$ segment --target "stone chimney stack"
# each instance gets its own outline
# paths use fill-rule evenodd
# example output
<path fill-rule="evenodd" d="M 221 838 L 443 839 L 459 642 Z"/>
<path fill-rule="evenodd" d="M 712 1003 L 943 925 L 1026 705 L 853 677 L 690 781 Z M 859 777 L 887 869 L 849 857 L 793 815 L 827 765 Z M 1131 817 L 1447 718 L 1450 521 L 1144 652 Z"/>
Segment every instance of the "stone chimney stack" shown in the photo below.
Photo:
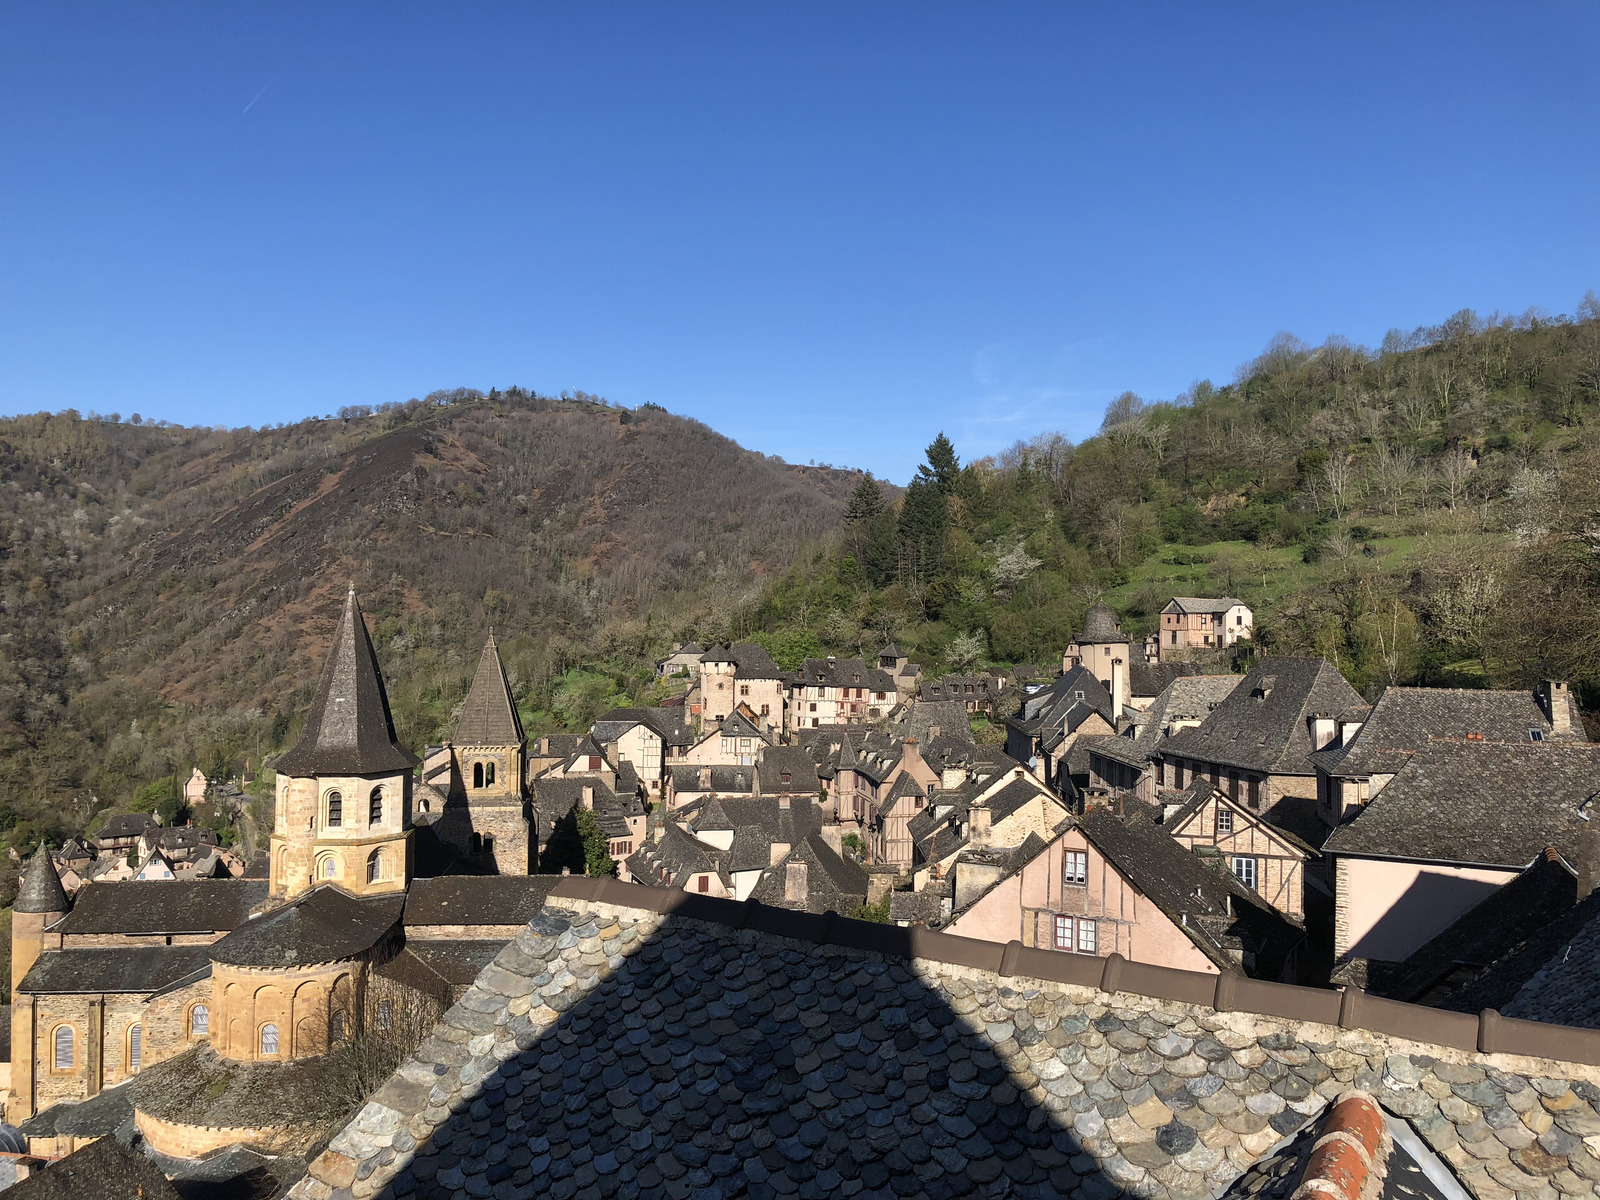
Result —
<path fill-rule="evenodd" d="M 1572 726 L 1569 688 L 1566 682 L 1547 680 L 1541 684 L 1541 704 L 1556 736 L 1561 737 L 1570 736 L 1573 731 Z"/>
<path fill-rule="evenodd" d="M 903 770 L 909 772 L 912 767 L 921 765 L 923 760 L 920 751 L 920 747 L 915 736 L 908 736 L 905 740 L 902 747 L 902 760 Z"/>
<path fill-rule="evenodd" d="M 968 844 L 970 848 L 977 849 L 987 847 L 990 843 L 992 833 L 991 814 L 986 802 L 970 806 L 969 815 Z"/>
<path fill-rule="evenodd" d="M 594 806 L 594 789 L 592 785 L 588 784 L 583 784 L 581 791 L 581 807 L 585 810 L 593 810 Z"/>
<path fill-rule="evenodd" d="M 1128 694 L 1128 685 L 1125 662 L 1120 656 L 1112 659 L 1111 672 L 1111 692 L 1113 727 L 1117 726 L 1121 721 Z"/>
<path fill-rule="evenodd" d="M 808 884 L 808 865 L 803 862 L 790 862 L 786 867 L 784 886 L 786 902 L 803 904 L 807 901 L 809 893 Z"/>
<path fill-rule="evenodd" d="M 712 768 L 708 767 L 700 767 L 698 771 L 698 779 L 699 785 L 702 790 L 709 790 L 711 786 Z"/>
<path fill-rule="evenodd" d="M 821 832 L 823 840 L 834 852 L 842 857 L 843 853 L 842 841 L 843 831 L 840 825 L 831 823 L 822 825 Z"/>
<path fill-rule="evenodd" d="M 770 844 L 769 853 L 769 866 L 776 866 L 790 851 L 789 843 L 776 841 Z"/>

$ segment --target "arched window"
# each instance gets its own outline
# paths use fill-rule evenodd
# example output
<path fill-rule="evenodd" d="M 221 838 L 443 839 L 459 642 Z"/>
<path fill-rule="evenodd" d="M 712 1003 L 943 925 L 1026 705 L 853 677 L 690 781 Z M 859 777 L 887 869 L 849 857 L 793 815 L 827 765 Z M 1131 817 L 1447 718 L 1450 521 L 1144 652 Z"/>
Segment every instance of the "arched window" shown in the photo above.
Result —
<path fill-rule="evenodd" d="M 381 850 L 374 850 L 367 860 L 367 880 L 369 884 L 379 882 L 383 877 L 383 854 Z"/>
<path fill-rule="evenodd" d="M 492 786 L 495 782 L 495 765 L 492 761 L 484 764 L 484 782 L 485 786 Z"/>
<path fill-rule="evenodd" d="M 378 1029 L 385 1030 L 391 1028 L 393 1021 L 393 1000 L 385 999 L 378 1002 L 376 1008 L 376 1021 Z"/>
<path fill-rule="evenodd" d="M 473 788 L 480 788 L 484 786 L 484 764 L 481 762 L 476 762 L 473 768 Z"/>
<path fill-rule="evenodd" d="M 74 1032 L 70 1026 L 61 1026 L 55 1030 L 53 1063 L 55 1070 L 72 1070 L 74 1063 Z"/>
<path fill-rule="evenodd" d="M 342 821 L 342 795 L 337 791 L 328 793 L 327 802 L 327 825 L 331 828 L 341 827 Z"/>
<path fill-rule="evenodd" d="M 371 790 L 369 801 L 369 825 L 381 824 L 383 816 L 383 792 L 381 787 L 376 787 Z"/>
<path fill-rule="evenodd" d="M 330 1024 L 330 1044 L 338 1044 L 344 1040 L 346 1031 L 346 1017 L 343 1011 L 333 1012 Z"/>
<path fill-rule="evenodd" d="M 330 856 L 322 860 L 321 869 L 321 874 L 323 878 L 332 879 L 337 877 L 337 861 L 334 857 Z"/>
<path fill-rule="evenodd" d="M 260 1053 L 264 1056 L 279 1054 L 279 1034 L 278 1027 L 274 1024 L 269 1023 L 262 1026 L 260 1034 Z"/>
<path fill-rule="evenodd" d="M 134 1024 L 129 1027 L 128 1034 L 128 1069 L 130 1073 L 136 1073 L 140 1070 L 142 1057 L 142 1025 Z"/>
<path fill-rule="evenodd" d="M 483 849 L 483 838 L 481 833 L 474 831 L 471 836 L 471 845 L 473 853 L 480 853 Z"/>
<path fill-rule="evenodd" d="M 190 1025 L 191 1036 L 207 1036 L 209 1032 L 209 1010 L 207 1005 L 198 1004 L 191 1010 Z"/>

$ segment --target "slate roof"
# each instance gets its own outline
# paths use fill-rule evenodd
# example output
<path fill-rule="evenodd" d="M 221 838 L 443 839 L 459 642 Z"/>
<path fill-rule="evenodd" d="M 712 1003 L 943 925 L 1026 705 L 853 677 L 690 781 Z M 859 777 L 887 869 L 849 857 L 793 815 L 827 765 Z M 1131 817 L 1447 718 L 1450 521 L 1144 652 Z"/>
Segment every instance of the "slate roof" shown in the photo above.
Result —
<path fill-rule="evenodd" d="M 149 829 L 159 824 L 147 813 L 118 813 L 109 817 L 93 840 L 100 841 L 118 840 L 140 837 Z"/>
<path fill-rule="evenodd" d="M 1101 643 L 1124 642 L 1129 639 L 1121 628 L 1119 619 L 1114 610 L 1104 603 L 1097 603 L 1090 607 L 1085 616 L 1083 630 L 1077 640 L 1080 644 L 1085 643 Z"/>
<path fill-rule="evenodd" d="M 81 1138 L 110 1137 L 132 1122 L 134 1114 L 131 1090 L 125 1082 L 79 1102 L 59 1102 L 25 1120 L 19 1128 L 27 1137 L 67 1136 Z"/>
<path fill-rule="evenodd" d="M 951 737 L 972 744 L 974 740 L 968 715 L 963 701 L 922 699 L 911 706 L 901 719 L 900 730 L 907 736 L 914 736 L 920 744 L 931 740 L 933 730 L 938 728 L 940 736 Z"/>
<path fill-rule="evenodd" d="M 1550 940 L 1541 938 L 1536 947 L 1543 958 L 1500 1010 L 1505 1016 L 1589 1028 L 1600 1028 L 1600 989 L 1595 986 L 1600 974 L 1600 893 L 1593 894 L 1569 913 L 1557 928 L 1567 937 L 1543 956 Z M 1496 981 L 1502 981 L 1509 972 L 1499 972 Z M 1525 960 L 1520 966 L 1533 965 Z"/>
<path fill-rule="evenodd" d="M 526 740 L 524 730 L 495 640 L 491 633 L 482 653 L 475 675 L 457 717 L 454 741 L 458 746 L 497 746 L 520 745 Z"/>
<path fill-rule="evenodd" d="M 770 746 L 763 750 L 757 763 L 755 773 L 758 792 L 764 795 L 789 794 L 793 795 L 804 794 L 814 797 L 822 790 L 814 761 L 799 747 Z"/>
<path fill-rule="evenodd" d="M 1390 687 L 1377 699 L 1360 730 L 1345 746 L 1321 751 L 1316 759 L 1319 767 L 1338 777 L 1396 773 L 1411 755 L 1434 740 L 1480 738 L 1485 741 L 1524 744 L 1530 742 L 1530 730 L 1538 730 L 1544 740 L 1555 740 L 1554 730 L 1532 692 L 1523 691 Z M 1566 740 L 1582 741 L 1581 726 Z"/>
<path fill-rule="evenodd" d="M 1198 669 L 1194 664 L 1185 662 L 1169 662 L 1149 663 L 1141 660 L 1130 663 L 1128 667 L 1128 687 L 1130 696 L 1140 698 L 1157 696 L 1177 679 L 1198 676 Z"/>
<path fill-rule="evenodd" d="M 1238 970 L 1240 965 L 1227 951 L 1237 945 L 1254 955 L 1254 965 L 1247 973 L 1262 978 L 1277 980 L 1292 951 L 1304 938 L 1304 933 L 1219 865 L 1207 865 L 1141 811 L 1123 821 L 1109 808 L 1092 808 L 1078 820 L 1083 833 L 1130 882 L 1178 925 L 1196 946 L 1223 970 Z"/>
<path fill-rule="evenodd" d="M 550 890 L 560 876 L 497 876 L 448 876 L 413 880 L 405 899 L 403 923 L 406 927 L 440 925 L 523 925 L 540 911 Z"/>
<path fill-rule="evenodd" d="M 867 890 L 867 873 L 863 868 L 835 852 L 818 833 L 811 833 L 799 841 L 757 884 L 751 895 L 757 902 L 815 913 L 831 911 L 851 916 L 865 902 Z M 789 863 L 804 863 L 807 868 L 807 899 L 803 902 L 791 902 L 785 898 L 787 867 Z"/>
<path fill-rule="evenodd" d="M 636 725 L 643 724 L 660 738 L 667 746 L 692 745 L 695 740 L 693 731 L 683 722 L 681 710 L 642 706 L 613 709 L 599 717 L 591 727 L 591 734 L 598 743 L 611 743 Z"/>
<path fill-rule="evenodd" d="M 205 948 L 212 961 L 239 966 L 282 967 L 351 960 L 374 948 L 397 927 L 407 898 L 402 894 L 361 900 L 332 885 L 325 884 L 284 905 L 250 921 Z"/>
<path fill-rule="evenodd" d="M 678 793 L 711 791 L 721 794 L 743 795 L 752 794 L 755 784 L 755 768 L 751 766 L 712 766 L 708 768 L 692 765 L 676 765 L 671 768 L 674 791 Z M 700 783 L 701 770 L 709 770 L 709 786 Z"/>
<path fill-rule="evenodd" d="M 726 887 L 730 882 L 727 874 L 729 853 L 700 840 L 685 830 L 674 820 L 666 819 L 661 838 L 648 837 L 643 846 L 626 860 L 629 871 L 636 881 L 647 886 L 670 886 L 683 887 L 696 874 L 705 873 L 717 875 Z"/>
<path fill-rule="evenodd" d="M 735 677 L 745 679 L 786 679 L 789 673 L 784 671 L 775 664 L 766 650 L 758 644 L 749 642 L 736 642 L 727 647 L 715 646 L 701 659 L 702 664 L 709 663 L 730 662 L 735 665 Z"/>
<path fill-rule="evenodd" d="M 60 926 L 63 935 L 216 933 L 231 930 L 246 922 L 252 910 L 267 900 L 269 883 L 262 879 L 231 878 L 214 880 L 101 882 L 87 884 L 76 896 L 73 909 Z"/>
<path fill-rule="evenodd" d="M 440 994 L 446 988 L 454 989 L 470 985 L 506 944 L 507 938 L 414 938 L 408 938 L 403 950 L 376 969 L 379 975 L 414 988 L 426 994 Z M 552 883 L 561 877 L 548 877 Z"/>
<path fill-rule="evenodd" d="M 1313 750 L 1308 719 L 1311 714 L 1338 712 L 1361 702 L 1361 698 L 1328 662 L 1321 658 L 1263 657 L 1238 686 L 1196 727 L 1174 733 L 1157 748 L 1160 757 L 1177 757 L 1270 773 L 1310 775 L 1314 769 L 1307 757 Z"/>
<path fill-rule="evenodd" d="M 847 687 L 860 687 L 872 691 L 897 691 L 898 685 L 892 676 L 875 666 L 870 666 L 862 658 L 808 658 L 791 678 L 794 686 Z"/>
<path fill-rule="evenodd" d="M 890 920 L 896 923 L 919 924 L 932 927 L 942 922 L 945 916 L 945 903 L 952 898 L 950 888 L 953 880 L 930 882 L 922 891 L 912 892 L 895 891 L 890 894 Z"/>
<path fill-rule="evenodd" d="M 187 1125 L 247 1129 L 307 1124 L 340 1116 L 341 1102 L 327 1084 L 327 1063 L 322 1056 L 286 1061 L 251 1062 L 221 1058 L 207 1043 L 143 1068 L 129 1084 L 137 1111 L 165 1120 Z"/>
<path fill-rule="evenodd" d="M 302 733 L 295 746 L 278 757 L 273 766 L 279 773 L 302 777 L 317 775 L 372 775 L 411 770 L 419 760 L 398 742 L 381 675 L 354 590 L 350 591 Z"/>
<path fill-rule="evenodd" d="M 52 857 L 42 841 L 23 872 L 13 907 L 14 912 L 41 914 L 66 913 L 71 907 Z"/>
<path fill-rule="evenodd" d="M 180 1193 L 153 1162 L 129 1149 L 112 1137 L 99 1137 L 88 1145 L 30 1175 L 6 1190 L 7 1200 L 173 1200 L 179 1200 Z"/>
<path fill-rule="evenodd" d="M 1600 745 L 1564 743 L 1508 744 L 1434 741 L 1414 755 L 1353 819 L 1333 831 L 1322 847 L 1330 853 L 1524 868 L 1547 846 L 1553 846 L 1569 861 L 1576 861 L 1582 825 L 1576 808 L 1600 790 Z"/>
<path fill-rule="evenodd" d="M 149 995 L 169 987 L 210 973 L 209 947 L 189 945 L 67 949 L 42 953 L 17 987 L 18 993 L 35 994 L 61 993 L 66 994 L 113 993 Z"/>
<path fill-rule="evenodd" d="M 1047 687 L 1025 698 L 1016 715 L 1008 719 L 1008 724 L 1040 742 L 1058 744 L 1065 734 L 1075 731 L 1090 715 L 1098 713 L 1108 724 L 1112 722 L 1112 700 L 1104 685 L 1086 668 L 1078 666 L 1060 676 Z"/>
<path fill-rule="evenodd" d="M 1550 930 L 1560 928 L 1577 903 L 1577 882 L 1574 874 L 1553 850 L 1547 850 L 1519 875 L 1483 899 L 1460 918 L 1382 976 L 1369 975 L 1368 989 L 1398 1000 L 1452 1008 L 1465 988 L 1473 992 L 1474 1013 L 1486 1007 L 1502 1008 L 1543 961 L 1542 957 L 1520 972 L 1508 971 L 1508 960 L 1535 957 L 1523 953 L 1531 944 L 1545 941 Z M 1498 994 L 1493 1000 L 1482 999 L 1490 989 Z M 1545 957 L 1554 951 L 1555 945 L 1545 946 Z"/>
<path fill-rule="evenodd" d="M 1174 597 L 1162 611 L 1175 607 L 1178 612 L 1193 614 L 1221 614 L 1235 606 L 1246 606 L 1243 601 L 1232 597 L 1207 598 L 1201 597 Z"/>
<path fill-rule="evenodd" d="M 534 809 L 541 846 L 548 843 L 558 824 L 581 805 L 584 787 L 593 789 L 593 808 L 597 815 L 615 814 L 620 816 L 641 815 L 645 810 L 635 791 L 628 791 L 620 794 L 609 787 L 599 777 L 579 775 L 563 779 L 538 778 L 534 783 Z"/>

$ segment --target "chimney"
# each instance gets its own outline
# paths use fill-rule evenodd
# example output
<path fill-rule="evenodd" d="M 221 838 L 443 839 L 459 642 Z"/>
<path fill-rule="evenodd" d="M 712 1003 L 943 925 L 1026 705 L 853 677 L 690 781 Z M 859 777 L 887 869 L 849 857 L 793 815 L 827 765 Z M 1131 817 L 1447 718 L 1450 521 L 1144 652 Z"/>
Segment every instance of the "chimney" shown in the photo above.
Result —
<path fill-rule="evenodd" d="M 788 810 L 791 806 L 791 796 L 787 792 L 778 794 L 778 806 L 780 810 Z"/>
<path fill-rule="evenodd" d="M 792 862 L 787 864 L 784 885 L 786 902 L 804 904 L 808 898 L 808 865 L 803 862 Z"/>
<path fill-rule="evenodd" d="M 1570 736 L 1572 732 L 1571 713 L 1568 683 L 1546 679 L 1541 686 L 1543 707 L 1552 726 L 1552 732 L 1557 736 Z"/>
<path fill-rule="evenodd" d="M 770 852 L 769 866 L 775 866 L 790 852 L 790 844 L 785 842 L 775 842 L 770 845 Z"/>
<path fill-rule="evenodd" d="M 867 901 L 869 905 L 878 905 L 892 892 L 897 872 L 892 868 L 868 869 L 867 878 L 868 882 Z"/>
<path fill-rule="evenodd" d="M 1582 901 L 1600 887 L 1600 812 L 1592 799 L 1579 807 L 1578 814 L 1582 819 L 1582 826 L 1579 831 L 1577 873 L 1577 900 Z"/>
<path fill-rule="evenodd" d="M 1120 723 L 1127 698 L 1127 685 L 1126 666 L 1122 658 L 1118 657 L 1112 659 L 1111 678 L 1112 723 L 1114 727 Z"/>
<path fill-rule="evenodd" d="M 989 845 L 992 832 L 990 811 L 986 803 L 973 804 L 969 809 L 968 843 L 970 848 L 983 848 Z"/>
<path fill-rule="evenodd" d="M 902 771 L 909 772 L 914 766 L 920 766 L 923 762 L 917 740 L 914 736 L 908 736 L 905 740 L 902 747 Z"/>
<path fill-rule="evenodd" d="M 703 790 L 709 790 L 711 786 L 712 770 L 710 767 L 700 767 L 698 771 L 698 779 L 699 787 Z"/>
<path fill-rule="evenodd" d="M 593 810 L 594 806 L 594 789 L 592 785 L 584 784 L 581 790 L 581 807 L 586 810 Z"/>
<path fill-rule="evenodd" d="M 824 824 L 821 829 L 821 834 L 824 841 L 836 854 L 843 855 L 842 839 L 843 835 L 842 827 L 837 824 Z"/>

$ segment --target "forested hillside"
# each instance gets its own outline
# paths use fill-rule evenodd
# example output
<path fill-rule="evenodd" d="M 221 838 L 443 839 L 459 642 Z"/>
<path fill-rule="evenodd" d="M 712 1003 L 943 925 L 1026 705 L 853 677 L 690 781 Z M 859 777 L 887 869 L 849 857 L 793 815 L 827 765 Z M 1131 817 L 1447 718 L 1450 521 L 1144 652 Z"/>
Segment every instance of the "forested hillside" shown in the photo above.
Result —
<path fill-rule="evenodd" d="M 1054 664 L 1092 601 L 1104 597 L 1142 634 L 1171 595 L 1233 593 L 1255 604 L 1260 648 L 1325 655 L 1369 695 L 1391 682 L 1523 686 L 1545 675 L 1574 681 L 1590 710 L 1600 705 L 1600 306 L 1590 297 L 1574 318 L 1479 319 L 1469 312 L 1366 351 L 1337 338 L 1313 349 L 1283 334 L 1224 387 L 1200 382 L 1175 401 L 1148 403 L 1128 393 L 1109 406 L 1100 434 L 1076 445 L 1052 433 L 967 464 L 935 429 L 925 465 L 904 491 L 853 472 L 785 465 L 649 405 L 625 411 L 588 398 L 463 391 L 261 431 L 192 429 L 69 413 L 0 420 L 0 835 L 14 844 L 83 828 L 98 806 L 153 805 L 195 764 L 217 774 L 255 765 L 295 736 L 346 584 L 359 586 L 404 739 L 416 748 L 445 732 L 491 624 L 500 638 L 530 732 L 583 727 L 606 706 L 661 697 L 650 664 L 675 641 L 757 638 L 790 667 L 810 653 L 870 651 L 894 638 L 931 672 L 988 662 Z"/>
<path fill-rule="evenodd" d="M 961 465 L 941 434 L 899 505 L 890 508 L 870 480 L 851 499 L 846 535 L 837 550 L 812 555 L 770 591 L 749 622 L 788 660 L 823 649 L 853 651 L 892 637 L 933 670 L 988 661 L 1053 663 L 1091 602 L 1103 597 L 1142 635 L 1172 595 L 1232 593 L 1257 606 L 1258 645 L 1268 651 L 1325 655 L 1369 695 L 1388 683 L 1525 685 L 1546 674 L 1579 683 L 1591 709 L 1600 701 L 1600 307 L 1591 294 L 1575 318 L 1480 319 L 1468 311 L 1367 351 L 1336 337 L 1315 349 L 1283 334 L 1224 387 L 1201 381 L 1174 402 L 1147 403 L 1130 392 L 1109 405 L 1099 434 L 1076 446 L 1057 434 L 1018 444 L 1000 456 Z"/>
<path fill-rule="evenodd" d="M 742 449 L 704 426 L 651 407 L 621 410 L 586 397 L 550 399 L 515 390 L 487 395 L 465 391 L 271 429 L 230 431 L 166 426 L 70 412 L 0 420 L 0 822 L 14 842 L 83 828 L 98 803 L 150 806 L 196 763 L 211 772 L 239 771 L 291 739 L 309 698 L 345 587 L 357 584 L 387 674 L 402 737 L 417 747 L 444 732 L 492 623 L 525 703 L 576 719 L 631 685 L 627 671 L 598 674 L 572 668 L 609 659 L 642 662 L 681 625 L 724 623 L 807 543 L 830 538 L 858 474 L 793 466 Z"/>

